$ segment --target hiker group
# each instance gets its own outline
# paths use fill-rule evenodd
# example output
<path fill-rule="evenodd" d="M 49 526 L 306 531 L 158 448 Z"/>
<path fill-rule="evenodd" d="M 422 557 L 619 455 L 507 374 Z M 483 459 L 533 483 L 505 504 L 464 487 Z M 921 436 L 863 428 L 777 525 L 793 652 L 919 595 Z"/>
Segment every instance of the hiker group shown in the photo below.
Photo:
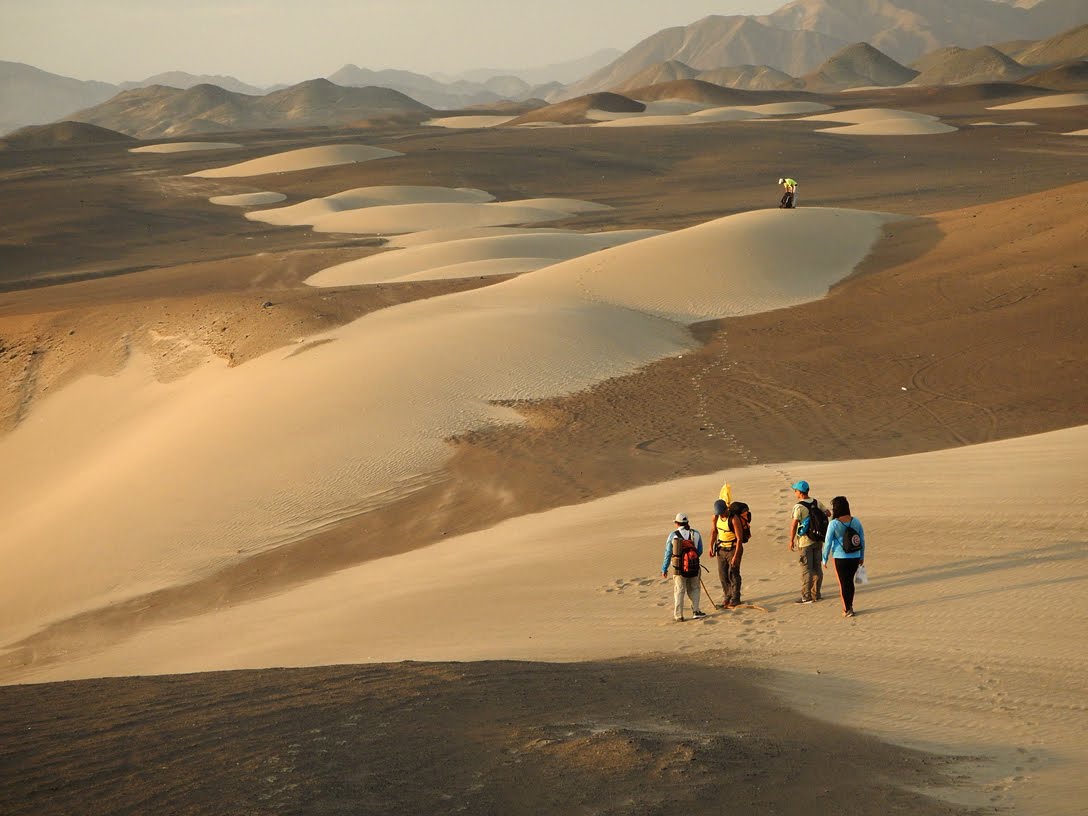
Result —
<path fill-rule="evenodd" d="M 788 531 L 789 550 L 798 554 L 801 583 L 800 596 L 794 603 L 803 606 L 821 601 L 824 569 L 832 560 L 839 586 L 844 617 L 854 617 L 855 584 L 868 582 L 864 572 L 865 536 L 861 520 L 853 516 L 846 496 L 832 498 L 830 509 L 811 496 L 808 482 L 800 479 L 791 486 L 796 498 Z M 742 603 L 741 565 L 745 546 L 751 538 L 752 513 L 748 505 L 732 499 L 732 488 L 727 482 L 714 503 L 709 554 L 715 561 L 723 595 L 722 610 L 752 605 Z M 701 532 L 691 527 L 687 513 L 677 513 L 674 519 L 675 528 L 666 539 L 662 575 L 665 579 L 672 568 L 674 577 L 674 597 L 673 616 L 676 621 L 685 621 L 685 597 L 690 601 L 692 619 L 707 617 L 701 606 L 702 589 L 709 595 L 700 573 L 710 571 L 699 562 L 704 550 Z"/>

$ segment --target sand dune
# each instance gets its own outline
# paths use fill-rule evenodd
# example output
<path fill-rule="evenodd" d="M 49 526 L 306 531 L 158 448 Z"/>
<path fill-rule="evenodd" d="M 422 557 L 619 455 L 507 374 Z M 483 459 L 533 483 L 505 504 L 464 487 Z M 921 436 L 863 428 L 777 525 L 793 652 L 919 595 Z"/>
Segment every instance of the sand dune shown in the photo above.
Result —
<path fill-rule="evenodd" d="M 375 186 L 351 189 L 325 197 L 312 199 L 286 207 L 269 210 L 254 211 L 246 214 L 246 219 L 282 226 L 311 226 L 327 216 L 339 212 L 377 206 L 422 203 L 481 203 L 491 201 L 495 198 L 484 191 L 466 188 L 451 188 L 428 186 Z"/>
<path fill-rule="evenodd" d="M 286 196 L 280 193 L 270 192 L 256 192 L 252 193 L 209 197 L 209 202 L 217 205 L 245 207 L 277 203 L 286 200 Z"/>
<path fill-rule="evenodd" d="M 240 148 L 244 145 L 235 143 L 199 142 L 175 142 L 136 147 L 128 151 L 132 153 L 157 153 L 168 154 L 173 153 Z"/>
<path fill-rule="evenodd" d="M 1083 801 L 1083 781 L 1067 770 L 1085 763 L 1083 678 L 1088 662 L 1073 633 L 1088 627 L 1088 607 L 1082 601 L 1083 541 L 1068 532 L 1088 525 L 1088 502 L 1081 496 L 1070 504 L 1068 485 L 1078 477 L 1077 463 L 1088 453 L 1088 427 L 970 447 L 878 460 L 757 466 L 675 481 L 508 522 L 389 559 L 369 562 L 270 598 L 217 611 L 143 633 L 94 655 L 33 673 L 35 681 L 129 674 L 387 661 L 509 659 L 571 661 L 641 653 L 725 650 L 731 663 L 765 665 L 770 651 L 777 671 L 767 679 L 788 703 L 911 746 L 978 759 L 972 764 L 978 786 L 996 802 L 1014 790 L 1020 801 L 1036 803 L 1018 812 L 1073 813 L 1057 803 Z M 744 560 L 746 596 L 770 610 L 715 611 L 706 621 L 672 624 L 669 607 L 670 584 L 660 581 L 661 549 L 673 512 L 685 510 L 705 529 L 711 502 L 724 479 L 754 508 L 757 520 Z M 868 533 L 870 584 L 858 591 L 854 620 L 840 618 L 834 578 L 826 578 L 823 604 L 795 607 L 796 563 L 780 542 L 793 499 L 786 487 L 795 478 L 807 478 L 822 497 L 846 494 Z M 937 536 L 917 536 L 918 507 L 941 522 Z M 586 530 L 610 531 L 593 542 L 593 558 L 586 558 Z M 1003 533 L 979 539 L 978 530 L 996 528 Z"/>
<path fill-rule="evenodd" d="M 936 121 L 927 121 L 911 118 L 889 118 L 876 121 L 825 129 L 820 132 L 844 135 L 875 136 L 904 136 L 940 134 L 954 132 L 958 128 Z"/>
<path fill-rule="evenodd" d="M 557 228 L 539 227 L 518 227 L 495 226 L 491 227 L 473 227 L 427 230 L 389 237 L 385 245 L 391 248 L 405 248 L 473 238 L 520 235 L 535 235 L 551 233 L 566 233 L 570 231 Z"/>
<path fill-rule="evenodd" d="M 1032 127 L 1037 126 L 1037 123 L 1027 121 L 1005 122 L 982 121 L 971 123 L 974 127 L 986 127 L 990 126 L 997 127 Z"/>
<path fill-rule="evenodd" d="M 1088 93 L 1069 93 L 1037 97 L 988 108 L 992 110 L 1009 110 L 1042 109 L 1072 107 L 1088 105 Z"/>
<path fill-rule="evenodd" d="M 306 280 L 309 285 L 323 287 L 369 284 L 389 282 L 507 274 L 527 271 L 593 252 L 661 234 L 652 230 L 629 230 L 585 235 L 577 233 L 550 233 L 470 238 L 426 245 L 359 259 L 322 270 Z"/>
<path fill-rule="evenodd" d="M 426 485 L 446 454 L 449 435 L 518 416 L 493 401 L 536 398 L 576 391 L 693 346 L 686 324 L 709 318 L 778 308 L 819 297 L 866 255 L 889 216 L 873 213 L 815 209 L 749 212 L 557 264 L 491 287 L 383 309 L 289 351 L 276 351 L 233 369 L 212 358 L 183 380 L 157 383 L 150 360 L 137 354 L 118 377 L 86 377 L 42 402 L 30 419 L 0 440 L 0 457 L 21 475 L 0 497 L 0 510 L 7 521 L 0 550 L 7 566 L 0 581 L 0 643 L 10 643 L 55 620 L 200 576 L 249 555 L 313 533 L 328 524 Z M 804 268 L 795 263 L 797 246 L 805 246 Z"/>
<path fill-rule="evenodd" d="M 587 112 L 587 118 L 598 120 L 598 127 L 679 126 L 701 124 L 710 122 L 755 120 L 766 117 L 829 110 L 829 105 L 804 101 L 769 103 L 764 105 L 708 107 L 702 104 L 685 100 L 666 100 L 657 102 L 647 102 L 647 111 L 639 113 L 611 113 L 600 111 Z"/>
<path fill-rule="evenodd" d="M 362 162 L 403 155 L 395 151 L 363 145 L 335 145 L 299 149 L 271 155 L 232 165 L 195 172 L 187 175 L 192 177 L 205 178 L 226 178 L 245 177 L 310 169 L 321 167 Z"/>
<path fill-rule="evenodd" d="M 1063 134 L 1063 135 L 1076 136 L 1084 136 L 1088 135 L 1088 129 L 1081 129 L 1083 130 L 1074 131 Z"/>
<path fill-rule="evenodd" d="M 816 121 L 843 122 L 853 124 L 864 124 L 891 119 L 900 120 L 915 120 L 925 122 L 939 121 L 938 117 L 932 115 L 901 110 L 880 108 L 863 108 L 859 109 L 838 111 L 805 117 L 804 121 Z"/>
<path fill-rule="evenodd" d="M 513 116 L 479 115 L 475 116 L 457 116 L 445 117 L 427 120 L 421 123 L 425 126 L 441 127 L 457 129 L 480 128 L 486 128 L 500 126 L 518 117 Z"/>
<path fill-rule="evenodd" d="M 566 219 L 578 213 L 606 209 L 605 205 L 566 199 L 538 199 L 506 202 L 476 203 L 425 203 L 377 206 L 334 213 L 317 220 L 313 226 L 314 232 L 390 235 L 428 230 L 529 224 Z"/>

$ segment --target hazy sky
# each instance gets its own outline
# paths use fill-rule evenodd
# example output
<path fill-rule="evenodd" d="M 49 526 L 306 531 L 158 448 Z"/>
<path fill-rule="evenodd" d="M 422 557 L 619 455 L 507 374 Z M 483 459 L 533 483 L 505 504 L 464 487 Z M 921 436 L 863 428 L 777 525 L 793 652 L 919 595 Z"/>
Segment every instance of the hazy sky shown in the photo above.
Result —
<path fill-rule="evenodd" d="M 0 0 L 0 60 L 27 63 L 61 75 L 115 82 L 140 79 L 171 69 L 203 74 L 228 74 L 253 84 L 292 83 L 332 73 L 347 62 L 371 69 L 398 68 L 422 72 L 456 72 L 473 68 L 530 68 L 580 58 L 603 48 L 626 49 L 662 28 L 688 24 L 709 14 L 763 14 L 784 5 L 787 0 Z"/>

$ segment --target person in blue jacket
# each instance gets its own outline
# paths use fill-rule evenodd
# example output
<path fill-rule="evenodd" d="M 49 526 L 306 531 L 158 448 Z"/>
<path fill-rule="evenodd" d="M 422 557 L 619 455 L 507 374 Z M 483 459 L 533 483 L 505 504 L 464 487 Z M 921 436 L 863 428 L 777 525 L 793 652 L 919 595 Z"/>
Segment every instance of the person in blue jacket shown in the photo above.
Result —
<path fill-rule="evenodd" d="M 699 575 L 685 576 L 680 573 L 680 557 L 683 547 L 683 542 L 689 542 L 689 546 L 693 546 L 700 557 L 703 552 L 703 544 L 700 532 L 690 527 L 688 516 L 684 513 L 678 513 L 675 517 L 676 528 L 666 539 L 662 569 L 662 577 L 666 579 L 670 566 L 674 571 L 674 621 L 685 621 L 683 613 L 685 594 L 690 599 L 693 619 L 705 618 L 707 614 L 700 610 L 701 593 L 700 588 L 701 579 Z"/>
<path fill-rule="evenodd" d="M 864 564 L 865 552 L 865 536 L 861 521 L 852 515 L 848 499 L 843 496 L 836 496 L 831 501 L 831 519 L 823 546 L 822 557 L 823 564 L 826 568 L 829 557 L 834 558 L 834 564 L 843 605 L 843 617 L 854 617 L 853 605 L 855 590 L 855 578 L 858 568 Z"/>

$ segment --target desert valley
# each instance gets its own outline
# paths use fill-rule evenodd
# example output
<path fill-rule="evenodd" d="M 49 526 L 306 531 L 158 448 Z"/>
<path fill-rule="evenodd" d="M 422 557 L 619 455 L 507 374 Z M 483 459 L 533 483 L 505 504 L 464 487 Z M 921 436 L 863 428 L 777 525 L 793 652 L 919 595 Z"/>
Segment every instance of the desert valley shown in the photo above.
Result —
<path fill-rule="evenodd" d="M 282 88 L 178 71 L 120 85 L 55 75 L 21 63 L 0 61 L 0 444 L 3 577 L 0 604 L 0 811 L 6 814 L 465 813 L 1041 814 L 1084 812 L 1087 714 L 1088 500 L 1076 463 L 1088 450 L 1088 13 L 1073 1 L 926 0 L 797 0 L 766 16 L 715 15 L 549 70 L 439 77 L 353 65 Z M 866 526 L 868 583 L 857 588 L 857 617 L 844 618 L 831 566 L 820 603 L 798 604 L 798 565 L 788 537 L 799 479 L 824 503 L 843 494 Z M 680 511 L 710 540 L 714 502 L 725 482 L 754 516 L 743 559 L 744 607 L 726 608 L 710 553 L 704 553 L 702 620 L 673 621 L 673 577 L 661 577 L 662 549 Z M 797 207 L 779 208 L 783 178 L 797 179 Z"/>

